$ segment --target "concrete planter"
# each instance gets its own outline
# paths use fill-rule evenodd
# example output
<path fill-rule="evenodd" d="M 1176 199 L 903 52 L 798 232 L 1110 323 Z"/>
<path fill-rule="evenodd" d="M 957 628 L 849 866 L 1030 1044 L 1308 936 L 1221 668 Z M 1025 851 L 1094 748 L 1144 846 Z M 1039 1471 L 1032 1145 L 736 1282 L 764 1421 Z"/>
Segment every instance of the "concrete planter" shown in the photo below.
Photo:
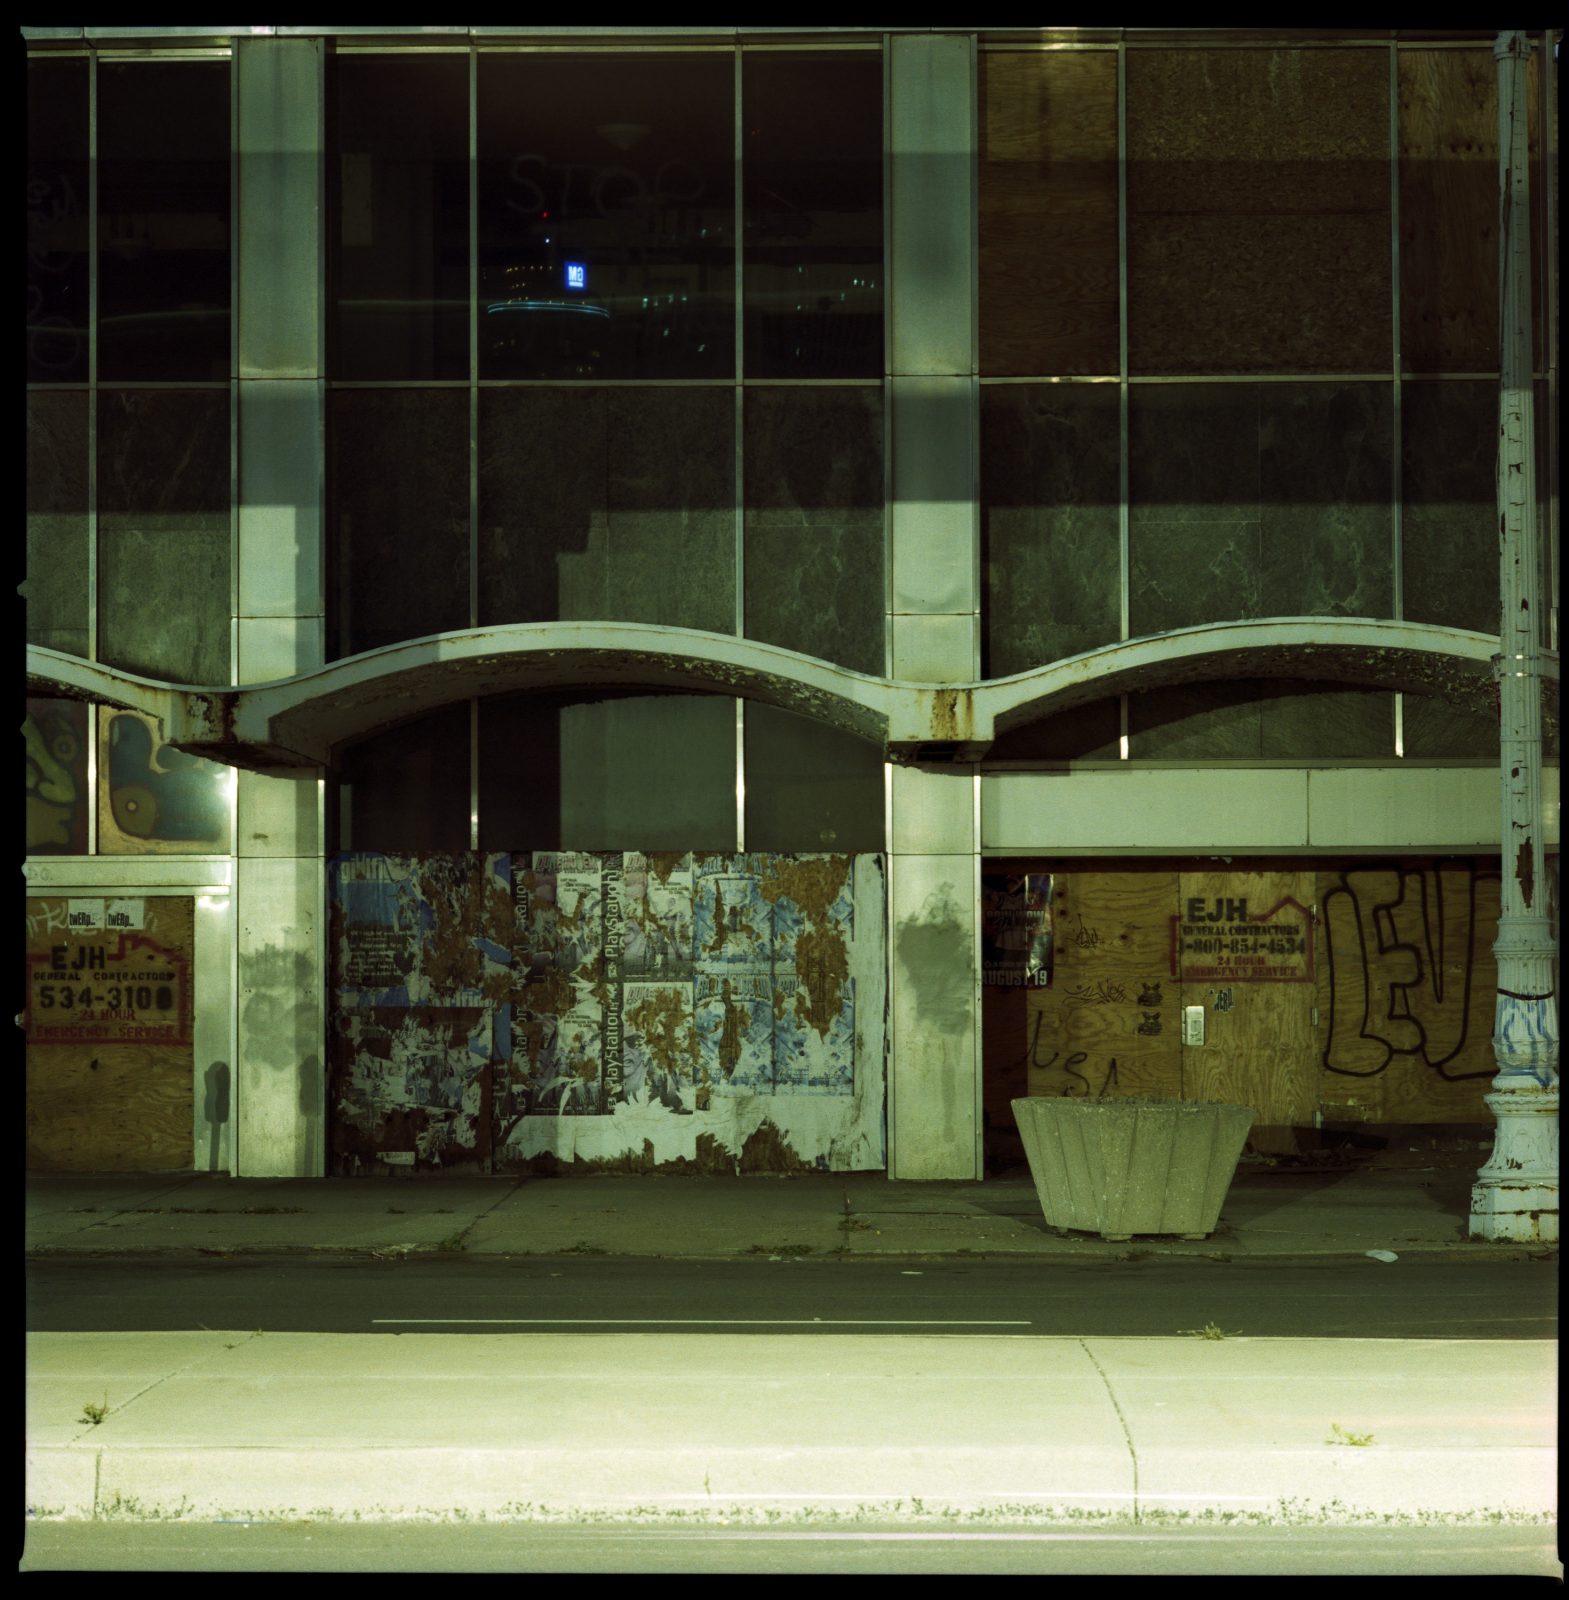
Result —
<path fill-rule="evenodd" d="M 1200 1240 L 1213 1232 L 1256 1112 L 1250 1107 L 1231 1104 L 1132 1098 L 1113 1100 L 1033 1097 L 1011 1101 L 1046 1220 L 1051 1226 L 1097 1232 L 1106 1240 L 1127 1240 L 1134 1234 L 1174 1234 Z"/>

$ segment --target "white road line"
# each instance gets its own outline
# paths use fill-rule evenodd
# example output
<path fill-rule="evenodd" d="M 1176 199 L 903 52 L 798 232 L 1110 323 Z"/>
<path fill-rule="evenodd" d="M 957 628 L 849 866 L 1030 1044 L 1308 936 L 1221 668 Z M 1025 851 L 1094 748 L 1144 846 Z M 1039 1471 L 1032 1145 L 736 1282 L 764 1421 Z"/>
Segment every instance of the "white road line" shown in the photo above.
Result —
<path fill-rule="evenodd" d="M 1027 1320 L 937 1319 L 796 1319 L 774 1318 L 740 1319 L 683 1319 L 651 1318 L 395 1318 L 372 1319 L 373 1325 L 397 1324 L 402 1325 L 614 1325 L 618 1326 L 673 1325 L 730 1326 L 737 1325 L 784 1326 L 1003 1326 L 1026 1327 L 1033 1325 Z"/>

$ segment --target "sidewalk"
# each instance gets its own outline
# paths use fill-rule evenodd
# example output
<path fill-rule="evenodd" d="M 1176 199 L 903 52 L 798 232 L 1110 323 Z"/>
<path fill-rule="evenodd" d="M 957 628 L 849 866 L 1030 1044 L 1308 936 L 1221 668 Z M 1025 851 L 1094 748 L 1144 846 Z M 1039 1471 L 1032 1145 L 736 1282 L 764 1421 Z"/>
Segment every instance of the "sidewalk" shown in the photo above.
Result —
<path fill-rule="evenodd" d="M 987 1181 L 893 1182 L 880 1173 L 813 1174 L 796 1177 L 395 1177 L 368 1179 L 235 1179 L 224 1175 L 28 1176 L 26 1238 L 29 1252 L 94 1251 L 363 1251 L 406 1253 L 459 1247 L 471 1254 L 550 1254 L 579 1249 L 616 1255 L 719 1258 L 772 1253 L 927 1258 L 958 1254 L 1025 1258 L 1114 1258 L 1133 1249 L 1170 1256 L 1292 1257 L 1357 1254 L 1373 1249 L 1493 1258 L 1539 1253 L 1542 1247 L 1467 1240 L 1470 1189 L 1480 1157 L 1433 1151 L 1407 1165 L 1387 1161 L 1344 1170 L 1245 1166 L 1238 1171 L 1214 1234 L 1201 1242 L 1154 1236 L 1119 1244 L 1048 1228 L 1026 1169 Z"/>
<path fill-rule="evenodd" d="M 1551 1341 L 833 1335 L 599 1334 L 336 1335 L 207 1331 L 29 1335 L 27 1490 L 32 1517 L 280 1520 L 342 1518 L 803 1521 L 1012 1519 L 1060 1524 L 1552 1520 L 1556 1511 L 1556 1343 Z M 597 1253 L 713 1259 L 803 1254 L 903 1261 L 968 1254 L 1031 1261 L 1140 1252 L 1280 1259 L 1381 1249 L 1491 1259 L 1534 1252 L 1463 1239 L 1473 1165 L 1437 1155 L 1421 1165 L 1338 1172 L 1243 1169 L 1211 1240 L 1106 1242 L 1048 1231 L 1026 1174 L 980 1183 L 892 1183 L 880 1174 L 761 1178 L 238 1180 L 212 1176 L 28 1178 L 29 1252 L 344 1252 Z"/>

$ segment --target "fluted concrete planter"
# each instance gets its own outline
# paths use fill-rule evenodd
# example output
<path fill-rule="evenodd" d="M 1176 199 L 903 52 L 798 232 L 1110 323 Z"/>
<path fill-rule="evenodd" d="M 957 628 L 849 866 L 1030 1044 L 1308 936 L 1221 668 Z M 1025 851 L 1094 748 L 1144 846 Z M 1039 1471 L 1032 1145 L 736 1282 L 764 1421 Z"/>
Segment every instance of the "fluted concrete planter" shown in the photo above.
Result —
<path fill-rule="evenodd" d="M 1046 1220 L 1051 1226 L 1095 1232 L 1108 1240 L 1127 1240 L 1134 1234 L 1175 1234 L 1199 1240 L 1213 1232 L 1256 1112 L 1252 1108 L 1233 1104 L 1132 1098 L 1112 1100 L 1034 1097 L 1011 1101 Z"/>

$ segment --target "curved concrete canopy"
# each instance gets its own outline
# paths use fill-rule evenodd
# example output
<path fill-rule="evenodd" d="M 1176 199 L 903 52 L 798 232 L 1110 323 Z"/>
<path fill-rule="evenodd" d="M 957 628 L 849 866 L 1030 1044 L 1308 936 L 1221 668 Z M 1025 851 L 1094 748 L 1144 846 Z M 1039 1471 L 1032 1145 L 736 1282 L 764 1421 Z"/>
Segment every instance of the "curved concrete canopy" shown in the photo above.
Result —
<path fill-rule="evenodd" d="M 897 760 L 976 759 L 998 732 L 1111 695 L 1191 682 L 1241 678 L 1283 678 L 1421 693 L 1477 709 L 1492 706 L 1496 638 L 1463 630 L 1389 621 L 1298 617 L 1216 624 L 1116 643 L 1005 679 L 951 686 L 898 682 L 856 673 L 778 647 L 725 635 L 624 623 L 558 623 L 515 625 L 427 636 L 338 661 L 292 678 L 241 687 L 201 687 L 162 683 L 34 646 L 28 649 L 28 691 L 125 706 L 158 716 L 175 746 L 242 767 L 327 765 L 338 744 L 468 698 L 492 694 L 567 689 L 734 695 L 793 711 L 885 745 Z M 1547 720 L 1556 724 L 1558 657 L 1543 653 Z"/>

